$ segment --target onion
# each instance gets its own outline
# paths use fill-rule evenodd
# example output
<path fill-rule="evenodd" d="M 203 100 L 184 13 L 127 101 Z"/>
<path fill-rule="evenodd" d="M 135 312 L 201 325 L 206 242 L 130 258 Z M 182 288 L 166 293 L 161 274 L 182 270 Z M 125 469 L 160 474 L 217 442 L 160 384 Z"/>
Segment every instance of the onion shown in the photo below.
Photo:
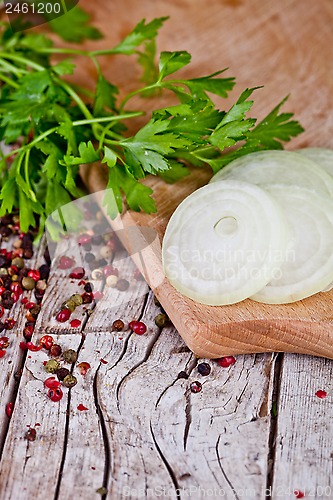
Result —
<path fill-rule="evenodd" d="M 167 227 L 163 242 L 162 257 L 165 274 L 176 289 L 185 295 L 201 303 L 211 305 L 224 305 L 238 302 L 256 293 L 272 280 L 280 262 L 284 259 L 288 238 L 286 221 L 281 209 L 272 196 L 257 186 L 239 181 L 230 180 L 211 184 L 199 189 L 185 199 L 178 207 L 172 216 Z"/>
<path fill-rule="evenodd" d="M 310 159 L 297 153 L 288 151 L 260 151 L 243 156 L 231 162 L 224 168 L 214 175 L 210 182 L 213 183 L 221 180 L 230 179 L 240 180 L 262 186 L 274 184 L 281 184 L 289 186 L 294 185 L 312 189 L 321 194 L 333 196 L 333 178 L 322 168 Z"/>
<path fill-rule="evenodd" d="M 287 252 L 287 259 L 281 266 L 281 276 L 272 280 L 267 286 L 250 298 L 254 300 L 266 303 L 288 303 L 303 299 L 320 291 L 329 285 L 333 280 L 333 201 L 328 198 L 320 196 L 312 191 L 303 188 L 291 186 L 271 186 L 267 188 L 283 208 L 293 235 Z"/>
<path fill-rule="evenodd" d="M 296 151 L 301 154 L 305 157 L 316 163 L 323 169 L 331 176 L 333 177 L 333 150 L 326 148 L 303 148 Z"/>
<path fill-rule="evenodd" d="M 305 148 L 297 150 L 297 153 L 300 153 L 311 160 L 315 162 L 329 174 L 333 177 L 333 150 L 326 148 Z M 333 287 L 333 282 L 326 287 L 321 291 L 326 292 L 330 291 Z"/>

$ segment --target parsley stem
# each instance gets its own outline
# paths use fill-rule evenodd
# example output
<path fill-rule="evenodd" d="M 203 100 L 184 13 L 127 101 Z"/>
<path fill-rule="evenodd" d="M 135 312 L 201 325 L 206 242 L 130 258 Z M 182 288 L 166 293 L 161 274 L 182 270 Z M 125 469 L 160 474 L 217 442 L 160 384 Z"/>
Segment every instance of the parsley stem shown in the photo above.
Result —
<path fill-rule="evenodd" d="M 14 74 L 19 77 L 23 72 L 24 74 L 25 70 L 18 69 L 17 66 L 15 66 L 2 59 L 2 61 L 0 58 L 0 64 L 9 72 Z"/>
<path fill-rule="evenodd" d="M 12 87 L 16 89 L 20 88 L 20 86 L 15 82 L 9 78 L 4 75 L 0 73 L 0 79 Z"/>
<path fill-rule="evenodd" d="M 31 60 L 14 54 L 10 54 L 2 52 L 0 52 L 0 57 L 18 62 L 19 62 L 26 65 L 39 71 L 44 71 L 45 69 L 44 67 L 38 64 Z"/>
<path fill-rule="evenodd" d="M 130 113 L 126 113 L 118 115 L 111 115 L 113 116 L 95 118 L 83 120 L 77 120 L 73 122 L 73 126 L 77 126 L 84 125 L 92 123 L 100 123 L 104 122 L 117 121 L 138 116 L 140 116 L 144 115 L 144 112 L 128 112 Z"/>
<path fill-rule="evenodd" d="M 162 87 L 161 86 L 159 82 L 155 82 L 155 83 L 141 88 L 127 94 L 125 98 L 123 100 L 121 104 L 119 109 L 121 113 L 123 111 L 126 104 L 130 99 L 136 95 L 148 91 L 158 88 Z"/>

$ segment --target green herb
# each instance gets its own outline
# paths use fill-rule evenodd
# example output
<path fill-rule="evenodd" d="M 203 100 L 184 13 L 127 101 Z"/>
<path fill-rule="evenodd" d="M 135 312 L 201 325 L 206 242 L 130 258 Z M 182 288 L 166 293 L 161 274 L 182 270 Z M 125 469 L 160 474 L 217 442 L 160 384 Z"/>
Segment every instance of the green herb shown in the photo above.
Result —
<path fill-rule="evenodd" d="M 113 217 L 123 209 L 124 200 L 131 209 L 150 213 L 156 211 L 151 189 L 142 184 L 141 180 L 149 174 L 161 176 L 166 182 L 175 182 L 189 174 L 188 164 L 200 167 L 208 165 L 215 172 L 237 156 L 259 149 L 282 148 L 282 143 L 303 131 L 298 122 L 292 120 L 292 113 L 280 113 L 281 102 L 259 125 L 254 118 L 246 117 L 253 103 L 250 97 L 255 89 L 246 89 L 228 111 L 218 110 L 210 96 L 226 97 L 235 84 L 234 78 L 224 76 L 224 70 L 199 78 L 183 79 L 174 74 L 190 63 L 191 57 L 186 51 L 162 52 L 155 65 L 156 37 L 166 18 L 159 18 L 149 22 L 141 21 L 126 38 L 113 48 L 91 52 L 72 48 L 57 48 L 47 36 L 30 32 L 12 32 L 10 26 L 3 24 L 0 42 L 0 139 L 12 150 L 3 153 L 0 162 L 0 216 L 19 207 L 21 229 L 25 231 L 37 223 L 42 227 L 48 215 L 73 199 L 82 195 L 77 183 L 79 165 L 100 161 L 107 165 L 109 173 L 108 188 L 113 189 L 114 199 L 106 198 L 105 202 L 109 213 Z M 122 54 L 136 57 L 143 71 L 142 80 L 144 84 L 120 101 L 118 88 L 103 75 L 98 60 L 99 56 Z M 164 90 L 171 91 L 175 97 L 175 105 L 154 111 L 145 125 L 132 137 L 127 136 L 124 121 L 142 115 L 142 111 L 128 110 L 129 100 L 136 95 L 148 96 Z M 80 35 L 93 37 L 98 35 L 87 23 L 86 15 L 74 10 L 49 24 L 64 38 L 71 41 L 80 39 Z M 87 56 L 96 67 L 96 87 L 94 92 L 69 83 L 65 78 L 75 70 L 73 59 L 78 56 Z M 64 59 L 56 64 L 52 60 L 52 54 L 65 55 Z"/>

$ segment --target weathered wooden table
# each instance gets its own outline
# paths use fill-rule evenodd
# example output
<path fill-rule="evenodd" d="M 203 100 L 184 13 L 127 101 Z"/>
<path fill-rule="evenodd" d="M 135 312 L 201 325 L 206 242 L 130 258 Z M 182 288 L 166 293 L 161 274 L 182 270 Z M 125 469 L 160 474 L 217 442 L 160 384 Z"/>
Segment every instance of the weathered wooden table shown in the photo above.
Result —
<path fill-rule="evenodd" d="M 214 361 L 206 360 L 213 368 L 208 376 L 199 375 L 197 365 L 202 361 L 195 358 L 172 326 L 159 329 L 153 320 L 160 311 L 144 281 L 123 292 L 108 287 L 100 288 L 104 296 L 85 311 L 80 306 L 71 316 L 82 320 L 82 328 L 71 328 L 68 323 L 59 323 L 53 318 L 65 298 L 82 289 L 77 280 L 69 280 L 67 272 L 53 266 L 32 340 L 36 343 L 43 334 L 50 334 L 62 348 L 72 348 L 78 352 L 78 361 L 72 368 L 79 381 L 72 389 L 63 388 L 64 396 L 60 402 L 51 402 L 42 383 L 49 377 L 42 362 L 49 358 L 45 349 L 35 352 L 19 349 L 24 321 L 23 307 L 18 301 L 9 314 L 18 321 L 15 329 L 8 333 L 10 344 L 1 360 L 1 439 L 0 500 L 61 499 L 81 498 L 87 500 L 101 497 L 110 499 L 137 498 L 188 498 L 265 499 L 311 498 L 333 498 L 332 469 L 332 384 L 333 366 L 331 361 L 303 356 L 275 354 L 238 356 L 234 365 L 224 369 Z M 128 322 L 140 318 L 149 326 L 146 335 L 137 335 L 128 329 Z M 134 266 L 126 259 L 120 274 L 133 283 Z M 36 267 L 43 263 L 44 242 L 38 250 L 31 266 Z M 112 322 L 121 317 L 127 328 L 121 332 L 112 331 Z M 76 364 L 88 361 L 91 367 L 85 376 L 80 374 Z M 192 393 L 189 385 L 194 381 L 202 382 L 202 392 Z M 30 442 L 25 436 L 29 427 L 36 429 L 36 439 Z M 5 408 L 8 402 L 15 403 L 11 418 L 6 415 Z M 119 293 L 127 294 L 121 305 L 114 307 Z M 325 390 L 328 396 L 322 399 L 315 395 L 318 390 Z M 178 378 L 183 370 L 188 378 Z M 102 284 L 95 282 L 95 290 Z"/>
<path fill-rule="evenodd" d="M 147 498 L 198 499 L 214 498 L 237 499 L 276 499 L 303 498 L 333 499 L 333 425 L 332 421 L 333 365 L 331 361 L 298 355 L 271 354 L 238 356 L 234 365 L 224 368 L 210 360 L 211 372 L 206 378 L 197 373 L 198 362 L 173 327 L 158 329 L 153 320 L 160 311 L 146 285 L 142 282 L 140 292 L 128 289 L 128 301 L 115 309 L 115 289 L 105 288 L 103 297 L 82 315 L 82 309 L 74 314 L 83 321 L 80 330 L 56 322 L 54 316 L 64 299 L 80 288 L 77 282 L 70 283 L 68 272 L 53 268 L 33 337 L 35 343 L 45 333 L 51 334 L 62 347 L 76 349 L 79 362 L 88 361 L 92 367 L 83 377 L 75 364 L 72 369 L 79 383 L 70 390 L 64 389 L 64 398 L 56 404 L 48 399 L 43 383 L 48 376 L 42 363 L 49 358 L 45 351 L 32 352 L 19 349 L 25 319 L 19 302 L 11 310 L 11 316 L 17 319 L 17 325 L 9 334 L 10 344 L 0 362 L 1 419 L 0 446 L 0 500 L 99 499 Z M 328 75 L 327 65 L 331 58 L 330 29 L 327 23 L 331 6 L 321 12 L 317 2 L 308 2 L 308 8 L 304 7 L 304 21 L 288 13 L 287 5 L 294 6 L 296 2 L 269 2 L 275 13 L 266 11 L 264 2 L 253 2 L 253 17 L 245 16 L 243 11 L 249 3 L 236 0 L 194 2 L 189 0 L 128 2 L 89 2 L 82 0 L 108 38 L 96 43 L 96 47 L 113 46 L 142 17 L 171 14 L 170 28 L 166 27 L 161 36 L 160 48 L 164 50 L 191 50 L 194 63 L 193 76 L 228 66 L 237 74 L 240 87 L 266 84 L 256 109 L 261 116 L 286 94 L 291 92 L 290 108 L 296 111 L 307 131 L 295 145 L 332 145 L 330 95 L 324 85 Z M 120 333 L 112 331 L 111 324 L 120 317 L 126 324 L 133 319 L 143 318 L 149 331 L 140 337 L 127 329 Z M 116 81 L 133 81 L 133 64 L 122 60 L 109 68 Z M 293 32 L 296 23 L 301 33 L 295 39 L 292 54 L 288 47 L 283 51 L 284 33 Z M 202 382 L 202 392 L 192 393 L 189 386 L 194 381 Z M 32 265 L 36 267 L 44 262 L 42 245 Z M 300 41 L 303 33 L 311 33 L 309 50 Z M 25 439 L 29 426 L 37 431 L 33 442 Z M 9 402 L 15 403 L 11 418 L 6 415 L 5 408 Z M 312 31 L 312 22 L 318 18 L 324 29 Z M 96 74 L 83 72 L 85 80 L 92 85 Z M 216 34 L 225 34 L 231 26 L 231 32 L 221 44 Z M 320 58 L 312 50 L 323 40 Z M 314 96 L 312 82 L 323 81 Z M 319 390 L 327 391 L 327 397 L 321 399 L 315 394 Z M 121 271 L 130 278 L 134 272 L 131 267 Z M 267 40 L 281 48 L 273 51 Z M 184 370 L 189 378 L 177 377 Z"/>

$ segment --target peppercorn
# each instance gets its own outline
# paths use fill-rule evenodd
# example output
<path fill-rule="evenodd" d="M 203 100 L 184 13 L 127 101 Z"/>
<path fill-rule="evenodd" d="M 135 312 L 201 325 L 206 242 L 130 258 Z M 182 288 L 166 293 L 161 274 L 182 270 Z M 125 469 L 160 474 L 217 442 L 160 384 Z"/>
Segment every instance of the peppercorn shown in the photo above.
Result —
<path fill-rule="evenodd" d="M 92 237 L 91 242 L 94 245 L 100 245 L 102 243 L 103 239 L 101 235 L 97 234 Z"/>
<path fill-rule="evenodd" d="M 163 313 L 161 313 L 156 316 L 154 321 L 155 321 L 156 326 L 157 326 L 160 328 L 166 327 L 169 322 L 169 319 L 167 315 Z"/>
<path fill-rule="evenodd" d="M 63 379 L 63 383 L 65 387 L 70 388 L 74 387 L 77 383 L 77 378 L 71 374 L 69 374 Z"/>
<path fill-rule="evenodd" d="M 33 256 L 33 252 L 32 248 L 26 248 L 25 250 L 24 248 L 23 256 L 24 258 L 29 259 Z"/>
<path fill-rule="evenodd" d="M 47 280 L 49 276 L 50 271 L 50 267 L 46 264 L 44 264 L 40 266 L 38 270 L 39 270 L 41 280 Z"/>
<path fill-rule="evenodd" d="M 90 293 L 92 293 L 93 289 L 93 287 L 91 283 L 89 282 L 87 282 L 84 287 L 85 292 Z"/>
<path fill-rule="evenodd" d="M 102 258 L 107 259 L 111 259 L 113 255 L 113 251 L 112 250 L 109 246 L 105 245 L 100 248 L 100 254 Z"/>
<path fill-rule="evenodd" d="M 92 302 L 93 301 L 93 297 L 92 294 L 86 292 L 82 294 L 83 304 L 87 304 Z"/>
<path fill-rule="evenodd" d="M 76 309 L 76 305 L 73 300 L 70 299 L 66 301 L 61 305 L 61 309 L 68 309 L 72 312 Z"/>
<path fill-rule="evenodd" d="M 1 276 L 6 275 L 8 274 L 8 270 L 6 268 L 2 267 L 0 267 L 0 274 Z"/>
<path fill-rule="evenodd" d="M 114 330 L 119 331 L 123 330 L 124 326 L 124 324 L 122 320 L 118 319 L 113 322 L 112 327 Z"/>
<path fill-rule="evenodd" d="M 93 270 L 91 274 L 91 278 L 94 280 L 99 280 L 103 279 L 103 271 L 99 268 L 97 268 Z"/>
<path fill-rule="evenodd" d="M 45 280 L 38 280 L 36 284 L 36 289 L 40 291 L 42 291 L 46 290 L 47 285 Z"/>
<path fill-rule="evenodd" d="M 201 391 L 202 389 L 202 385 L 199 381 L 195 381 L 190 384 L 190 389 L 192 393 L 197 393 Z"/>
<path fill-rule="evenodd" d="M 50 355 L 56 357 L 60 356 L 62 350 L 61 346 L 57 344 L 53 344 L 50 348 L 49 351 Z"/>
<path fill-rule="evenodd" d="M 211 366 L 207 363 L 203 362 L 205 363 L 202 363 L 198 364 L 197 368 L 199 373 L 204 376 L 206 376 L 210 374 L 211 370 Z"/>
<path fill-rule="evenodd" d="M 23 259 L 19 257 L 15 257 L 12 261 L 11 265 L 12 265 L 16 266 L 19 270 L 23 268 L 25 264 Z"/>
<path fill-rule="evenodd" d="M 6 299 L 5 300 L 2 296 L 2 303 L 1 301 L 2 306 L 6 309 L 11 309 L 14 303 L 14 299 L 11 297 L 10 297 Z"/>
<path fill-rule="evenodd" d="M 31 442 L 35 441 L 36 439 L 36 429 L 34 428 L 29 428 L 25 434 L 25 439 L 26 439 Z"/>
<path fill-rule="evenodd" d="M 63 357 L 66 362 L 70 364 L 73 363 L 75 363 L 77 359 L 77 353 L 73 349 L 69 349 L 63 352 Z"/>
<path fill-rule="evenodd" d="M 58 361 L 54 359 L 51 359 L 47 361 L 45 365 L 45 370 L 49 373 L 56 373 L 60 366 L 60 365 Z"/>
<path fill-rule="evenodd" d="M 35 288 L 35 282 L 31 277 L 27 276 L 22 279 L 22 286 L 27 290 L 31 290 Z"/>
<path fill-rule="evenodd" d="M 189 378 L 188 374 L 184 371 L 183 371 L 179 372 L 179 373 L 177 377 L 177 379 L 187 379 Z"/>
<path fill-rule="evenodd" d="M 60 367 L 56 372 L 56 373 L 58 380 L 63 381 L 66 376 L 70 374 L 70 372 L 67 368 L 63 367 Z"/>
<path fill-rule="evenodd" d="M 120 291 L 126 291 L 129 287 L 129 282 L 125 279 L 119 279 L 116 285 L 116 288 Z"/>
<path fill-rule="evenodd" d="M 116 288 L 118 281 L 118 277 L 115 275 L 109 275 L 106 279 L 106 284 L 107 286 L 112 288 Z"/>
<path fill-rule="evenodd" d="M 88 251 L 85 255 L 84 260 L 85 258 L 85 260 L 88 264 L 94 261 L 95 261 L 95 255 L 93 253 L 89 252 Z"/>
<path fill-rule="evenodd" d="M 42 301 L 44 293 L 44 291 L 35 289 L 34 291 L 34 295 L 37 301 L 40 302 Z"/>
<path fill-rule="evenodd" d="M 75 306 L 80 306 L 83 302 L 82 296 L 79 294 L 73 294 L 70 298 L 69 300 L 75 304 Z"/>
<path fill-rule="evenodd" d="M 41 306 L 37 304 L 30 310 L 30 313 L 34 318 L 38 318 L 37 317 L 41 309 Z"/>

